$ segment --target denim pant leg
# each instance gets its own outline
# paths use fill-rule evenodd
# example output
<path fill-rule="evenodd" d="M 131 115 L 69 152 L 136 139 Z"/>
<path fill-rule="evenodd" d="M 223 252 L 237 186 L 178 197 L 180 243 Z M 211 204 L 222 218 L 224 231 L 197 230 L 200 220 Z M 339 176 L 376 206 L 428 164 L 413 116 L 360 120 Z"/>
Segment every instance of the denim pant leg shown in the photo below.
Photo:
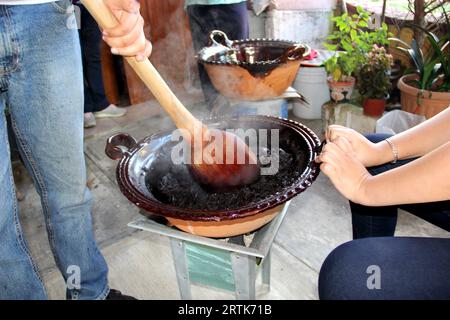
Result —
<path fill-rule="evenodd" d="M 249 37 L 249 29 L 247 7 L 246 0 L 240 3 L 224 5 L 194 5 L 188 6 L 187 10 L 194 48 L 196 53 L 208 44 L 208 36 L 210 32 L 216 29 L 225 32 L 231 40 L 246 39 Z M 202 88 L 207 104 L 211 108 L 214 101 L 219 94 L 211 82 L 204 66 L 199 63 L 198 66 Z"/>
<path fill-rule="evenodd" d="M 67 296 L 74 299 L 103 299 L 109 291 L 107 283 L 107 266 L 95 243 L 91 215 L 92 197 L 86 186 L 86 170 L 83 149 L 83 92 L 81 58 L 77 30 L 67 28 L 68 14 L 65 12 L 71 1 L 63 1 L 27 6 L 11 6 L 7 8 L 11 23 L 11 28 L 19 48 L 19 68 L 8 76 L 8 100 L 11 110 L 12 122 L 22 156 L 32 176 L 42 202 L 49 239 L 57 264 L 68 285 Z"/>
<path fill-rule="evenodd" d="M 450 299 L 450 278 L 448 274 L 450 267 L 450 239 L 440 238 L 382 237 L 353 240 L 337 247 L 326 259 L 322 266 L 319 276 L 319 299 L 331 299 L 336 300 L 353 299 Z"/>
<path fill-rule="evenodd" d="M 46 299 L 47 296 L 36 266 L 32 259 L 25 239 L 24 239 L 18 216 L 18 209 L 11 165 L 6 123 L 4 114 L 5 108 L 5 103 L 4 94 L 0 94 L 0 99 L 0 300 L 13 299 Z M 3 8 L 0 5 L 0 20 L 3 19 L 2 12 Z M 0 25 L 0 35 L 4 29 Z M 5 75 L 0 75 L 1 80 Z"/>

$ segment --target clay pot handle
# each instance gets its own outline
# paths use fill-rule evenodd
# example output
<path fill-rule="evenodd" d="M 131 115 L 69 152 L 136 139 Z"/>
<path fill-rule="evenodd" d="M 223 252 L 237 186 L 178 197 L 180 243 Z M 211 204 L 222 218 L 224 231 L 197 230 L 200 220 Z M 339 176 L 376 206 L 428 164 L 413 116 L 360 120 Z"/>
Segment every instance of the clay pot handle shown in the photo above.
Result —
<path fill-rule="evenodd" d="M 311 54 L 311 49 L 308 45 L 304 44 L 296 44 L 291 47 L 280 57 L 280 61 L 283 63 L 289 60 L 295 60 L 299 58 L 300 55 L 302 59 L 307 56 Z"/>
<path fill-rule="evenodd" d="M 313 148 L 313 152 L 314 154 L 309 164 L 309 168 L 313 169 L 317 168 L 320 172 L 320 163 L 315 162 L 315 158 L 321 154 L 322 150 L 326 143 L 327 142 L 325 138 L 319 145 L 317 145 Z"/>
<path fill-rule="evenodd" d="M 222 31 L 218 30 L 214 30 L 210 32 L 209 37 L 208 46 L 225 46 L 231 49 L 232 49 L 232 47 L 233 41 L 229 40 L 229 39 L 226 34 Z M 220 38 L 219 42 L 217 41 L 216 41 L 216 37 L 220 37 L 219 40 Z"/>
<path fill-rule="evenodd" d="M 322 151 L 323 148 L 327 142 L 325 138 L 321 143 L 321 144 L 317 146 L 314 149 L 315 154 L 316 152 L 316 156 L 320 155 Z"/>
<path fill-rule="evenodd" d="M 119 160 L 123 158 L 129 151 L 129 150 L 137 146 L 137 141 L 133 137 L 126 133 L 118 133 L 108 138 L 105 149 L 105 152 L 108 157 L 114 160 Z"/>

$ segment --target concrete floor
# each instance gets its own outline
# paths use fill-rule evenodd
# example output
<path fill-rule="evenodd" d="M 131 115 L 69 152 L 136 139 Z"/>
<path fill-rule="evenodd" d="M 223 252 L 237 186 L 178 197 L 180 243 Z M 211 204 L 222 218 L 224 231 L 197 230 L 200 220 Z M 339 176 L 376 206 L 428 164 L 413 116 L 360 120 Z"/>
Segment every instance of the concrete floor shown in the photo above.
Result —
<path fill-rule="evenodd" d="M 96 199 L 93 210 L 95 234 L 110 269 L 109 277 L 111 286 L 140 299 L 179 299 L 179 295 L 169 242 L 167 238 L 131 230 L 126 225 L 130 221 L 141 217 L 137 208 L 129 203 L 119 191 L 115 179 L 115 163 L 104 155 L 104 145 L 107 137 L 116 132 L 127 132 L 139 139 L 163 128 L 169 128 L 173 125 L 154 102 L 128 108 L 128 115 L 124 118 L 99 120 L 96 128 L 86 130 L 85 149 L 90 185 Z M 257 287 L 257 297 L 261 299 L 317 299 L 317 279 L 321 264 L 330 251 L 341 243 L 351 240 L 351 227 L 348 202 L 339 195 L 325 176 L 321 174 L 311 188 L 294 199 L 276 238 L 272 251 L 272 266 L 271 289 L 269 293 L 260 286 Z M 56 267 L 48 243 L 38 195 L 35 191 L 28 176 L 23 175 L 18 184 L 18 189 L 26 192 L 26 199 L 20 203 L 21 221 L 33 255 L 39 267 L 47 288 L 50 299 L 65 299 L 64 282 Z M 397 235 L 449 237 L 449 233 L 406 213 L 400 213 Z M 233 293 L 197 286 L 192 286 L 193 299 L 234 299 Z M 321 120 L 310 121 L 295 118 L 321 135 Z M 181 99 L 188 105 L 195 102 Z M 194 109 L 196 114 L 200 115 L 199 108 Z"/>

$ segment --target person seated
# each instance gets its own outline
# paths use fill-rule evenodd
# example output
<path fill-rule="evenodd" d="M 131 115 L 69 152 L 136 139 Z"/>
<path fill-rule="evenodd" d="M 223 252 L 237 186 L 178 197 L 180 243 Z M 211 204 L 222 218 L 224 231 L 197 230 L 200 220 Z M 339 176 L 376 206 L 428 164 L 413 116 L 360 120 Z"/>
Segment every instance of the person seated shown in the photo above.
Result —
<path fill-rule="evenodd" d="M 330 126 L 326 133 L 327 143 L 315 161 L 321 163 L 321 171 L 328 176 L 335 187 L 343 196 L 350 200 L 354 240 L 339 246 L 326 259 L 319 274 L 319 298 L 324 299 L 450 299 L 450 278 L 447 273 L 450 268 L 450 238 L 393 237 L 397 220 L 397 209 L 401 208 L 450 232 L 450 107 L 439 114 L 415 127 L 394 136 L 378 135 L 369 135 L 367 138 L 351 129 L 335 125 Z"/>

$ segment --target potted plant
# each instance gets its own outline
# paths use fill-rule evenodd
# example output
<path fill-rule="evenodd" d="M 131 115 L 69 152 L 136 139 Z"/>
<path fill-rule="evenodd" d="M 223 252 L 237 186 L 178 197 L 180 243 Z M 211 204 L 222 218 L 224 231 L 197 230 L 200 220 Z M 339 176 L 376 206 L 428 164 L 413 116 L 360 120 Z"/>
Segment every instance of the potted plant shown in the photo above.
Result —
<path fill-rule="evenodd" d="M 348 102 L 352 95 L 353 90 L 355 83 L 355 79 L 352 75 L 356 68 L 355 65 L 355 61 L 354 57 L 344 51 L 336 54 L 325 62 L 325 69 L 329 75 L 327 79 L 328 84 L 331 98 L 336 102 Z"/>
<path fill-rule="evenodd" d="M 388 44 L 388 36 L 387 25 L 383 23 L 380 28 L 369 29 L 370 13 L 357 6 L 357 13 L 351 15 L 345 13 L 332 19 L 336 27 L 332 34 L 326 39 L 330 42 L 324 44 L 327 49 L 336 52 L 333 56 L 324 63 L 325 67 L 329 75 L 328 82 L 332 99 L 337 102 L 345 102 L 350 99 L 355 83 L 355 75 L 359 69 L 366 61 L 366 55 L 372 48 L 374 44 L 383 45 Z"/>
<path fill-rule="evenodd" d="M 446 30 L 441 38 L 424 28 L 418 25 L 412 27 L 421 29 L 426 35 L 425 39 L 429 44 L 429 48 L 427 52 L 423 53 L 415 38 L 410 45 L 399 39 L 390 39 L 400 44 L 397 48 L 407 55 L 410 59 L 414 67 L 412 71 L 399 79 L 398 88 L 401 92 L 401 102 L 402 108 L 406 111 L 422 115 L 429 118 L 447 108 L 450 104 L 450 22 L 447 14 L 443 8 L 446 21 L 445 26 Z"/>
<path fill-rule="evenodd" d="M 386 103 L 386 99 L 392 86 L 389 75 L 393 59 L 391 55 L 387 53 L 385 48 L 374 45 L 371 51 L 367 55 L 367 61 L 359 70 L 357 75 L 359 92 L 364 99 L 363 102 L 364 114 L 369 116 L 378 117 L 382 115 L 384 111 Z"/>

